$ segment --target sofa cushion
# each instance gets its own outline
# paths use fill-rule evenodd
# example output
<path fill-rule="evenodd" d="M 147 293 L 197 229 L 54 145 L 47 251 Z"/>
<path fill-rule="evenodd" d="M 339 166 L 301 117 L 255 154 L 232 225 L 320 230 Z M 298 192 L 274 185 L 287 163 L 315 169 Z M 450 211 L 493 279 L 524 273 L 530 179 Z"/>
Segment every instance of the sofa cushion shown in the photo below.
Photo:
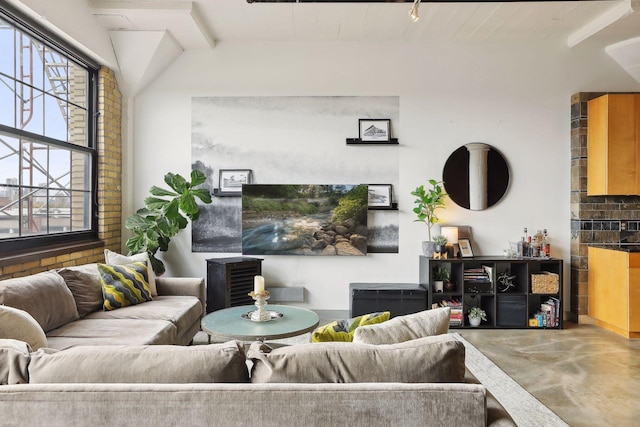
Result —
<path fill-rule="evenodd" d="M 365 382 L 404 382 L 408 383 L 447 382 L 463 382 L 465 370 L 465 351 L 464 344 L 448 334 L 444 334 L 391 345 L 375 345 L 339 342 L 303 344 L 277 348 L 272 350 L 263 343 L 255 343 L 251 345 L 247 356 L 254 361 L 251 378 L 253 383 L 342 383 Z"/>
<path fill-rule="evenodd" d="M 0 338 L 0 385 L 15 384 L 24 384 L 28 383 L 28 366 L 31 349 L 27 343 L 23 341 L 11 339 L 4 339 Z"/>
<path fill-rule="evenodd" d="M 47 333 L 48 347 L 60 350 L 80 345 L 91 345 L 95 346 L 112 345 L 118 345 L 175 344 L 177 333 L 176 327 L 171 322 L 160 320 L 126 319 L 93 319 L 86 318 L 70 323 Z"/>
<path fill-rule="evenodd" d="M 8 279 L 0 282 L 0 303 L 27 311 L 37 321 L 45 332 L 49 331 L 79 318 L 75 301 L 71 292 L 60 275 L 52 271 L 48 271 L 24 277 Z"/>
<path fill-rule="evenodd" d="M 130 264 L 114 265 L 98 264 L 98 269 L 101 275 L 102 289 L 104 299 L 103 310 L 114 310 L 120 308 L 143 303 L 152 300 L 148 283 L 147 274 L 147 266 L 146 262 L 135 262 Z"/>
<path fill-rule="evenodd" d="M 311 342 L 323 342 L 338 341 L 349 342 L 353 341 L 355 329 L 361 326 L 379 323 L 389 320 L 390 316 L 390 312 L 381 312 L 366 314 L 354 318 L 335 321 L 317 328 L 311 335 Z"/>
<path fill-rule="evenodd" d="M 94 311 L 101 310 L 104 301 L 102 292 L 101 277 L 96 263 L 91 263 L 77 266 L 62 268 L 56 271 L 63 277 L 66 284 L 70 289 L 75 301 L 79 316 L 81 318 Z"/>
<path fill-rule="evenodd" d="M 184 346 L 80 346 L 62 351 L 44 349 L 32 354 L 29 366 L 29 383 L 36 383 L 242 383 L 249 381 L 245 355 L 242 344 L 234 341 L 230 341 L 222 344 L 182 347 Z"/>
<path fill-rule="evenodd" d="M 31 347 L 34 351 L 42 347 L 47 347 L 47 342 L 46 336 L 42 328 L 34 318 L 30 314 L 23 310 L 8 306 L 0 305 L 0 339 L 11 339 L 23 341 Z"/>
<path fill-rule="evenodd" d="M 363 326 L 355 331 L 354 336 L 354 342 L 369 344 L 390 344 L 397 343 L 434 335 L 444 334 L 448 332 L 450 320 L 450 307 L 444 307 L 424 311 L 408 315 L 398 316 L 385 323 L 367 326 Z"/>
<path fill-rule="evenodd" d="M 99 311 L 89 314 L 85 319 L 134 319 L 163 320 L 171 322 L 177 327 L 178 335 L 183 331 L 187 330 L 190 326 L 199 321 L 202 313 L 202 306 L 198 298 L 189 296 L 157 296 L 151 301 L 141 304 L 126 307 L 122 309 L 109 311 Z"/>
<path fill-rule="evenodd" d="M 155 281 L 155 275 L 148 255 L 146 252 L 129 256 L 122 255 L 105 248 L 104 252 L 106 264 L 113 265 L 129 264 L 133 262 L 147 262 L 148 282 L 152 297 L 157 296 L 157 291 Z"/>

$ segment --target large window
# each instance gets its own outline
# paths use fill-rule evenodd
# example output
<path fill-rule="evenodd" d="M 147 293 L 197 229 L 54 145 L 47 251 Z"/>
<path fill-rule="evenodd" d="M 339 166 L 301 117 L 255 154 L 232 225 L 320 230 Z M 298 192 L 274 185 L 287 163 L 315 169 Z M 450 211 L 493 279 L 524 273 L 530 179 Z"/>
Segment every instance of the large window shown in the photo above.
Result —
<path fill-rule="evenodd" d="M 95 140 L 95 101 L 96 69 L 73 54 L 56 41 L 31 27 L 23 21 L 0 11 L 0 253 L 83 239 L 96 236 L 95 201 L 97 154 Z"/>

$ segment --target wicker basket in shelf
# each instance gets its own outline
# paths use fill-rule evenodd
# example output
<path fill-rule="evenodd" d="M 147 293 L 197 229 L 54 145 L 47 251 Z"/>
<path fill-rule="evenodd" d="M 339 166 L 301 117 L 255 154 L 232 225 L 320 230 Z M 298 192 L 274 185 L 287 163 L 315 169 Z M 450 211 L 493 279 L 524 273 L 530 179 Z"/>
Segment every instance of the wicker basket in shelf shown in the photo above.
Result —
<path fill-rule="evenodd" d="M 559 289 L 559 276 L 557 273 L 547 272 L 542 272 L 539 274 L 532 274 L 531 279 L 532 293 L 537 294 L 554 294 L 558 293 Z"/>

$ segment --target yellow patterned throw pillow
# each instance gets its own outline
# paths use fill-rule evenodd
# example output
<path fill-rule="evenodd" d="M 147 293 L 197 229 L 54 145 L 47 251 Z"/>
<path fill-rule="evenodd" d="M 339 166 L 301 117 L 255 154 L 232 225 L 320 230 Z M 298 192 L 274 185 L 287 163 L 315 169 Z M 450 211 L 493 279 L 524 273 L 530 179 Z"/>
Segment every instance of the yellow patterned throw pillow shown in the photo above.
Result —
<path fill-rule="evenodd" d="M 366 314 L 350 319 L 336 321 L 319 327 L 312 333 L 311 342 L 326 342 L 335 341 L 352 342 L 356 328 L 360 326 L 375 324 L 387 321 L 390 317 L 390 311 L 381 312 Z"/>
<path fill-rule="evenodd" d="M 151 293 L 148 282 L 147 270 L 147 266 L 146 262 L 134 262 L 134 263 L 123 265 L 116 265 L 98 264 L 98 268 L 100 272 L 103 297 L 104 299 L 103 310 L 107 311 L 128 306 L 143 303 L 152 300 Z"/>

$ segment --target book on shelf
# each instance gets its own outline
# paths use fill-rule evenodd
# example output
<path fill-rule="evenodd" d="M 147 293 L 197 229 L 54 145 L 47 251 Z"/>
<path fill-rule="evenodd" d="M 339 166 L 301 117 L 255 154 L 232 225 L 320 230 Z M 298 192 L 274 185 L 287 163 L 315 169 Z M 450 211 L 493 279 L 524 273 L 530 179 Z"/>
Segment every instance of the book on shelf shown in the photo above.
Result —
<path fill-rule="evenodd" d="M 449 300 L 444 300 L 439 303 L 434 303 L 434 308 L 443 307 L 449 307 L 451 311 L 450 312 L 450 327 L 459 327 L 463 326 L 464 320 L 464 316 L 463 311 L 462 302 L 455 299 Z"/>

